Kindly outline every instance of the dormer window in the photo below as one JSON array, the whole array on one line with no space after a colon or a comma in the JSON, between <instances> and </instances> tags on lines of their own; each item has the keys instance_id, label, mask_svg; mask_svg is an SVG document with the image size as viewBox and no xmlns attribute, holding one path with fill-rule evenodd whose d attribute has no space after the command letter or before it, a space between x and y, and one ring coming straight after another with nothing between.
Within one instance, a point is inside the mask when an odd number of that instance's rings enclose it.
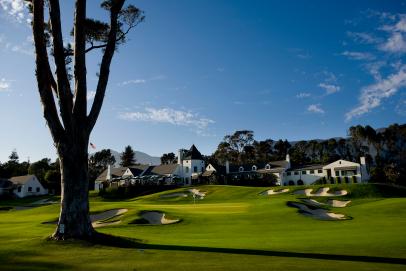
<instances>
[{"instance_id":1,"label":"dormer window","mask_svg":"<svg viewBox=\"0 0 406 271\"><path fill-rule=\"evenodd\" d=\"M245 169L241 166L239 169L239 172L243 172L244 170Z\"/></svg>"},{"instance_id":2,"label":"dormer window","mask_svg":"<svg viewBox=\"0 0 406 271\"><path fill-rule=\"evenodd\" d=\"M254 165L253 167L252 165L252 171L256 171L257 169L258 168Z\"/></svg>"},{"instance_id":3,"label":"dormer window","mask_svg":"<svg viewBox=\"0 0 406 271\"><path fill-rule=\"evenodd\" d=\"M271 168L271 167L268 163L265 167L266 170L270 170Z\"/></svg>"}]
</instances>

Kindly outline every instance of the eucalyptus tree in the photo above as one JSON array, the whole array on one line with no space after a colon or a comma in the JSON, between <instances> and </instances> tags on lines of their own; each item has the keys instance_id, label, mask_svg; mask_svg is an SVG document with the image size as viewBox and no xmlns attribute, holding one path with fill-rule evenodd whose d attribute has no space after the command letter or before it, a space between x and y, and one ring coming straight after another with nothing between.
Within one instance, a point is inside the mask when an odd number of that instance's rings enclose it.
<instances>
[{"instance_id":1,"label":"eucalyptus tree","mask_svg":"<svg viewBox=\"0 0 406 271\"><path fill-rule=\"evenodd\" d=\"M69 238L89 239L95 237L96 233L92 226L89 215L88 186L88 152L89 138L98 118L103 103L110 72L110 65L114 54L118 46L126 41L128 32L144 20L144 15L142 11L133 5L124 6L125 0L110 0L101 2L101 7L107 11L109 19L107 23L87 17L86 0L76 0L74 7L74 17L72 34L72 46L64 44L64 34L62 30L60 5L59 0L28 0L28 6L33 15L32 26L35 51L36 78L44 115L55 145L60 162L61 180L61 206L58 224L52 238L59 240ZM87 93L87 74L86 54L101 48L102 58L98 69L98 78L95 97L88 114Z\"/></svg>"}]
</instances>

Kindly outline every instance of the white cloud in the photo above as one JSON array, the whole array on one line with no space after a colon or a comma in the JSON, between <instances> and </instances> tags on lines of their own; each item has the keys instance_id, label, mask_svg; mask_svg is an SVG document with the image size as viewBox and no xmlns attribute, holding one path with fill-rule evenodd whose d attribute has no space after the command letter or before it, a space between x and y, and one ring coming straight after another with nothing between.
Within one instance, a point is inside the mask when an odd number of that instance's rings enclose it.
<instances>
[{"instance_id":1,"label":"white cloud","mask_svg":"<svg viewBox=\"0 0 406 271\"><path fill-rule=\"evenodd\" d=\"M32 41L29 40L28 36L25 41L21 42L20 44L16 44L12 42L9 41L7 37L3 34L0 34L0 44L1 48L7 51L16 52L14 53L19 53L31 56L34 56L34 49L32 45Z\"/></svg>"},{"instance_id":2,"label":"white cloud","mask_svg":"<svg viewBox=\"0 0 406 271\"><path fill-rule=\"evenodd\" d=\"M337 92L340 91L340 86L332 84L320 83L318 86L321 88L325 89L326 93L326 95L329 95Z\"/></svg>"},{"instance_id":3,"label":"white cloud","mask_svg":"<svg viewBox=\"0 0 406 271\"><path fill-rule=\"evenodd\" d=\"M325 112L320 106L320 104L312 104L308 106L307 111L313 113L324 114Z\"/></svg>"},{"instance_id":4,"label":"white cloud","mask_svg":"<svg viewBox=\"0 0 406 271\"><path fill-rule=\"evenodd\" d=\"M205 130L207 129L209 125L216 122L207 118L201 117L197 114L189 111L183 111L170 108L145 108L145 112L126 112L119 114L119 118L126 120L133 121L139 121L161 123L167 123L178 126L184 126L194 128L196 133L203 135Z\"/></svg>"},{"instance_id":5,"label":"white cloud","mask_svg":"<svg viewBox=\"0 0 406 271\"><path fill-rule=\"evenodd\" d=\"M345 56L351 59L358 60L373 60L375 58L372 54L364 52L346 51L345 51L340 54L344 56Z\"/></svg>"},{"instance_id":6,"label":"white cloud","mask_svg":"<svg viewBox=\"0 0 406 271\"><path fill-rule=\"evenodd\" d=\"M6 92L10 91L10 82L4 78L1 78L0 81L0 92Z\"/></svg>"},{"instance_id":7,"label":"white cloud","mask_svg":"<svg viewBox=\"0 0 406 271\"><path fill-rule=\"evenodd\" d=\"M406 51L406 42L405 38L402 33L397 32L393 32L395 33L392 33L388 40L385 43L381 44L379 48L384 51L390 52L393 53L405 53Z\"/></svg>"},{"instance_id":8,"label":"white cloud","mask_svg":"<svg viewBox=\"0 0 406 271\"><path fill-rule=\"evenodd\" d=\"M393 96L400 88L406 87L406 65L403 65L396 73L389 75L386 79L382 79L371 85L364 87L361 91L361 96L359 97L360 105L345 114L347 122L348 121L355 117L357 117L369 112L373 109L380 106L383 99Z\"/></svg>"},{"instance_id":9,"label":"white cloud","mask_svg":"<svg viewBox=\"0 0 406 271\"><path fill-rule=\"evenodd\" d=\"M118 84L121 86L124 86L130 84L142 84L146 83L146 80L144 79L136 79L132 80L124 81Z\"/></svg>"},{"instance_id":10,"label":"white cloud","mask_svg":"<svg viewBox=\"0 0 406 271\"><path fill-rule=\"evenodd\" d=\"M23 0L0 0L0 6L7 15L15 21L19 23L27 22L31 22L28 14L27 13L26 6Z\"/></svg>"},{"instance_id":11,"label":"white cloud","mask_svg":"<svg viewBox=\"0 0 406 271\"><path fill-rule=\"evenodd\" d=\"M91 91L87 93L87 100L93 100L96 94L96 91Z\"/></svg>"},{"instance_id":12,"label":"white cloud","mask_svg":"<svg viewBox=\"0 0 406 271\"><path fill-rule=\"evenodd\" d=\"M350 37L356 42L364 44L375 44L380 42L383 40L380 38L376 37L369 33L363 32L352 32L348 31L347 34Z\"/></svg>"},{"instance_id":13,"label":"white cloud","mask_svg":"<svg viewBox=\"0 0 406 271\"><path fill-rule=\"evenodd\" d=\"M303 98L307 98L311 96L311 94L306 92L300 92L302 93L298 93L296 96L296 98L300 98L299 99Z\"/></svg>"}]
</instances>

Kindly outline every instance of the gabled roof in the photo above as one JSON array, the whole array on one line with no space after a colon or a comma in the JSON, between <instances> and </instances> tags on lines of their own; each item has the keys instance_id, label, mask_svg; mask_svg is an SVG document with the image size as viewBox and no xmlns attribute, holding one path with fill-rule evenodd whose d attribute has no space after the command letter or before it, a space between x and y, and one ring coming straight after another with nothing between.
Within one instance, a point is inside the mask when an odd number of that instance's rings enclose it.
<instances>
[{"instance_id":1,"label":"gabled roof","mask_svg":"<svg viewBox=\"0 0 406 271\"><path fill-rule=\"evenodd\" d=\"M177 169L178 165L179 164L163 164L165 165L151 166L149 167L147 171L143 174L143 176L150 175L163 175L174 174Z\"/></svg>"},{"instance_id":2,"label":"gabled roof","mask_svg":"<svg viewBox=\"0 0 406 271\"><path fill-rule=\"evenodd\" d=\"M114 168L116 167L111 167L111 174L112 178L121 177L125 172L128 168L129 167L120 167ZM108 169L105 169L97 178L96 180L99 181L106 181L107 173Z\"/></svg>"},{"instance_id":3,"label":"gabled roof","mask_svg":"<svg viewBox=\"0 0 406 271\"><path fill-rule=\"evenodd\" d=\"M279 161L274 161L267 163L270 165L272 166L270 167L279 167L288 168L289 164L289 162L285 160L281 160Z\"/></svg>"},{"instance_id":4,"label":"gabled roof","mask_svg":"<svg viewBox=\"0 0 406 271\"><path fill-rule=\"evenodd\" d=\"M141 175L141 174L151 166L147 165L135 165L137 166L132 166L128 168L131 172L134 177Z\"/></svg>"},{"instance_id":5,"label":"gabled roof","mask_svg":"<svg viewBox=\"0 0 406 271\"><path fill-rule=\"evenodd\" d=\"M194 144L193 144L190 149L190 150L186 152L183 158L186 160L203 160L203 158L201 154L195 146Z\"/></svg>"},{"instance_id":6,"label":"gabled roof","mask_svg":"<svg viewBox=\"0 0 406 271\"><path fill-rule=\"evenodd\" d=\"M25 184L34 177L36 176L34 175L25 175L23 176L18 176L10 178L10 181L15 184L18 185L23 185Z\"/></svg>"}]
</instances>

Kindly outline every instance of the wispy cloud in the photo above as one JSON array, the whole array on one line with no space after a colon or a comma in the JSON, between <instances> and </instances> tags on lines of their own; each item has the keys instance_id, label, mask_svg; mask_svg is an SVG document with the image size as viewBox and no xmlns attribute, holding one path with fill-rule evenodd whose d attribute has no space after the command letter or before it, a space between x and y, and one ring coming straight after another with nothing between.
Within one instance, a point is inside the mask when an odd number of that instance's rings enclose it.
<instances>
[{"instance_id":1,"label":"wispy cloud","mask_svg":"<svg viewBox=\"0 0 406 271\"><path fill-rule=\"evenodd\" d=\"M398 72L390 75L387 78L379 80L375 83L365 87L362 89L360 98L359 99L360 105L345 114L346 120L349 121L355 117L357 117L369 112L373 109L379 107L383 99L393 96L398 90L406 86L406 65L403 65Z\"/></svg>"},{"instance_id":2,"label":"wispy cloud","mask_svg":"<svg viewBox=\"0 0 406 271\"><path fill-rule=\"evenodd\" d=\"M370 53L364 52L347 51L345 51L340 54L344 56L345 56L351 59L358 60L372 60L376 58Z\"/></svg>"},{"instance_id":3,"label":"wispy cloud","mask_svg":"<svg viewBox=\"0 0 406 271\"><path fill-rule=\"evenodd\" d=\"M31 56L34 56L34 50L32 44L32 37L28 36L25 41L20 42L22 43L16 44L14 43L9 41L7 37L4 35L0 34L0 48L4 50L9 51L16 53L19 53Z\"/></svg>"},{"instance_id":4,"label":"wispy cloud","mask_svg":"<svg viewBox=\"0 0 406 271\"><path fill-rule=\"evenodd\" d=\"M16 22L21 23L25 22L30 23L31 21L30 17L26 9L26 5L23 0L0 0L0 6L3 10L8 16L10 18Z\"/></svg>"},{"instance_id":5,"label":"wispy cloud","mask_svg":"<svg viewBox=\"0 0 406 271\"><path fill-rule=\"evenodd\" d=\"M307 111L313 113L324 114L325 112L321 107L321 105L319 104L312 104L308 106Z\"/></svg>"},{"instance_id":6,"label":"wispy cloud","mask_svg":"<svg viewBox=\"0 0 406 271\"><path fill-rule=\"evenodd\" d=\"M325 91L326 95L329 95L337 92L340 91L340 86L333 84L321 83L318 85L321 89L322 87Z\"/></svg>"},{"instance_id":7,"label":"wispy cloud","mask_svg":"<svg viewBox=\"0 0 406 271\"><path fill-rule=\"evenodd\" d=\"M11 91L10 88L10 81L5 79L6 78L1 78L0 81L0 92L6 92Z\"/></svg>"},{"instance_id":8,"label":"wispy cloud","mask_svg":"<svg viewBox=\"0 0 406 271\"><path fill-rule=\"evenodd\" d=\"M307 51L301 48L288 48L288 51L294 54L297 58L304 59L310 59L312 57L310 53Z\"/></svg>"},{"instance_id":9,"label":"wispy cloud","mask_svg":"<svg viewBox=\"0 0 406 271\"><path fill-rule=\"evenodd\" d=\"M87 94L87 100L93 100L96 94L96 91L89 91Z\"/></svg>"},{"instance_id":10,"label":"wispy cloud","mask_svg":"<svg viewBox=\"0 0 406 271\"><path fill-rule=\"evenodd\" d=\"M166 123L178 126L183 126L193 128L195 132L203 136L205 131L209 126L209 125L215 123L215 121L208 118L202 117L195 113L188 111L183 111L165 107L165 108L150 108L145 108L145 110L141 112L124 112L119 114L119 118L124 120L133 121L138 121L158 123Z\"/></svg>"},{"instance_id":11,"label":"wispy cloud","mask_svg":"<svg viewBox=\"0 0 406 271\"><path fill-rule=\"evenodd\" d=\"M145 79L142 78L134 79L127 80L117 84L119 85L117 86L124 86L132 84L144 84L151 81L163 80L167 78L166 77L165 75L158 75L156 76L155 76Z\"/></svg>"},{"instance_id":12,"label":"wispy cloud","mask_svg":"<svg viewBox=\"0 0 406 271\"><path fill-rule=\"evenodd\" d=\"M390 52L393 53L405 53L406 51L406 40L403 34L399 32L396 32L392 33L388 40L385 43L381 44L379 48L384 51Z\"/></svg>"},{"instance_id":13,"label":"wispy cloud","mask_svg":"<svg viewBox=\"0 0 406 271\"><path fill-rule=\"evenodd\" d=\"M296 96L296 98L300 99L305 98L307 98L311 96L311 94L306 92L300 92L302 93L298 93Z\"/></svg>"},{"instance_id":14,"label":"wispy cloud","mask_svg":"<svg viewBox=\"0 0 406 271\"><path fill-rule=\"evenodd\" d=\"M352 38L355 42L365 44L374 44L382 42L382 39L371 34L366 32L353 32L349 31L348 30L347 35Z\"/></svg>"}]
</instances>

